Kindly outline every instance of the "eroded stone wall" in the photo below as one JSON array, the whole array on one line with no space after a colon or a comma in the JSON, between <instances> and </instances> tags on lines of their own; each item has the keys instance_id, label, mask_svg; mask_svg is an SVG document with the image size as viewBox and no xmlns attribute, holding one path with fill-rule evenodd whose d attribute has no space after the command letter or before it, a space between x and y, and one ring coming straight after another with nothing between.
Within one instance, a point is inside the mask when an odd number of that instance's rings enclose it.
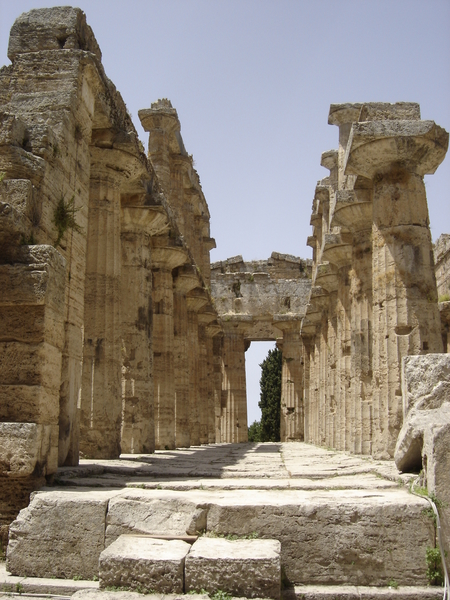
<instances>
[{"instance_id":1,"label":"eroded stone wall","mask_svg":"<svg viewBox=\"0 0 450 600\"><path fill-rule=\"evenodd\" d=\"M0 522L4 529L27 500L28 493L53 476L59 465L77 465L80 452L86 457L115 458L122 452L139 453L215 439L214 406L204 422L214 391L206 385L214 366L204 359L206 346L220 330L209 291L209 250L215 245L209 234L209 212L196 172L184 148L177 113L166 99L139 113L150 134L148 158L145 154L122 98L104 72L98 45L82 10L66 7L34 10L19 17L12 28L8 52L12 65L0 69L0 321ZM188 412L189 378L186 369L188 311L195 313L195 326L190 333L204 384ZM184 368L184 377L174 378L179 365ZM189 432L202 430L200 439Z\"/></svg>"}]
</instances>

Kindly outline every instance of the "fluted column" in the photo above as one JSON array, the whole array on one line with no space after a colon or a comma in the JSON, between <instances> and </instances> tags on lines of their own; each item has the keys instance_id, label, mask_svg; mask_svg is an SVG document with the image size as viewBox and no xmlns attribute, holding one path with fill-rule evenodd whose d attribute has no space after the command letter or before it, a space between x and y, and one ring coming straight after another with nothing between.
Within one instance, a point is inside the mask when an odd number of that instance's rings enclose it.
<instances>
[{"instance_id":1,"label":"fluted column","mask_svg":"<svg viewBox=\"0 0 450 600\"><path fill-rule=\"evenodd\" d=\"M154 421L154 398L152 356L152 283L150 237L159 234L167 225L167 218L162 207L131 204L129 200L122 199L121 214L121 311L122 353L122 416L121 449L122 453L149 453L155 450Z\"/></svg>"},{"instance_id":2,"label":"fluted column","mask_svg":"<svg viewBox=\"0 0 450 600\"><path fill-rule=\"evenodd\" d=\"M164 238L154 237L152 241L153 304L153 350L155 425L155 449L175 449L175 388L174 365L174 320L173 283L172 270L186 261L186 256L182 248L174 245L171 238Z\"/></svg>"},{"instance_id":3,"label":"fluted column","mask_svg":"<svg viewBox=\"0 0 450 600\"><path fill-rule=\"evenodd\" d=\"M198 285L198 277L194 267L186 264L175 271L174 284L174 357L176 428L176 447L190 447L190 442L189 378L189 354L190 350L188 330L188 302L185 295Z\"/></svg>"},{"instance_id":4,"label":"fluted column","mask_svg":"<svg viewBox=\"0 0 450 600\"><path fill-rule=\"evenodd\" d=\"M188 335L189 353L188 357L189 373L189 422L191 445L201 445L201 425L203 417L201 415L201 391L200 387L201 377L201 365L199 331L199 320L198 313L209 302L205 292L198 288L193 290L187 295L188 309Z\"/></svg>"},{"instance_id":5,"label":"fluted column","mask_svg":"<svg viewBox=\"0 0 450 600\"><path fill-rule=\"evenodd\" d=\"M120 290L120 189L121 177L106 166L107 150L91 147L91 167L85 288L84 343L80 422L80 450L87 456L94 458L117 458L120 454L120 440L122 405L121 373Z\"/></svg>"},{"instance_id":6,"label":"fluted column","mask_svg":"<svg viewBox=\"0 0 450 600\"><path fill-rule=\"evenodd\" d=\"M353 125L347 152L347 171L373 180L372 267L373 289L373 324L374 430L373 454L383 457L392 456L402 419L402 397L400 371L402 355L442 352L442 343L434 273L426 196L422 175L434 172L444 157L448 144L448 134L431 121L405 120L361 121Z\"/></svg>"},{"instance_id":7,"label":"fluted column","mask_svg":"<svg viewBox=\"0 0 450 600\"><path fill-rule=\"evenodd\" d=\"M214 433L214 410L212 386L212 361L212 340L208 333L208 325L216 319L216 315L210 306L205 306L203 310L198 313L199 329L199 352L200 392L200 439L201 443L209 443L213 441Z\"/></svg>"},{"instance_id":8,"label":"fluted column","mask_svg":"<svg viewBox=\"0 0 450 600\"><path fill-rule=\"evenodd\" d=\"M280 435L283 431L282 441L304 440L304 417L303 394L303 372L302 357L303 351L302 342L300 334L300 318L293 320L275 320L276 327L283 331L282 350L282 376L281 399L281 410L280 417L283 422L280 426Z\"/></svg>"},{"instance_id":9,"label":"fluted column","mask_svg":"<svg viewBox=\"0 0 450 600\"><path fill-rule=\"evenodd\" d=\"M248 441L246 394L245 355L245 346L244 333L237 327L226 327L224 331L222 362L222 382L225 404L224 415L225 413L225 442L232 443Z\"/></svg>"},{"instance_id":10,"label":"fluted column","mask_svg":"<svg viewBox=\"0 0 450 600\"><path fill-rule=\"evenodd\" d=\"M152 353L152 304L149 235L142 232L123 231L121 235L122 253L121 297L122 347L122 416L121 449L122 453L152 453L155 448L153 402L153 385L151 357Z\"/></svg>"}]
</instances>

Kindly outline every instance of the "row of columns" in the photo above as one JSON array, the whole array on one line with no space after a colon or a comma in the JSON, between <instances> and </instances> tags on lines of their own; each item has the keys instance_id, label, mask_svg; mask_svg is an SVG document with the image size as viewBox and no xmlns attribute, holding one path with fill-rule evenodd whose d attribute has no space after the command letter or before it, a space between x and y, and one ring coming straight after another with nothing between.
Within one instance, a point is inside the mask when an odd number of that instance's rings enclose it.
<instances>
[{"instance_id":1,"label":"row of columns","mask_svg":"<svg viewBox=\"0 0 450 600\"><path fill-rule=\"evenodd\" d=\"M330 169L330 176L318 184L313 205L313 236L308 240L314 251L313 286L302 329L305 346L305 368L309 371L305 393L305 439L313 443L386 458L392 457L402 420L401 357L408 355L442 351L442 345L428 214L423 175L434 172L444 158L449 136L431 121L420 121L419 105L405 103L391 104L331 105L329 123L339 126L339 150L324 153L321 163Z\"/></svg>"}]
</instances>

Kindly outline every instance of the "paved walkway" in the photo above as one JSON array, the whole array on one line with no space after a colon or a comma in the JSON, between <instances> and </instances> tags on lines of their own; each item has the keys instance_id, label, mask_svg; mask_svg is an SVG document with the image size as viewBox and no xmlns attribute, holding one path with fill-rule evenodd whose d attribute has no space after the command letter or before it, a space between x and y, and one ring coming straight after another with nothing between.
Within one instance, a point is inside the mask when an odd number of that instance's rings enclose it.
<instances>
[{"instance_id":1,"label":"paved walkway","mask_svg":"<svg viewBox=\"0 0 450 600\"><path fill-rule=\"evenodd\" d=\"M237 489L241 488L268 489L287 488L308 490L338 488L368 489L394 487L409 480L411 476L399 474L393 461L379 461L369 458L320 448L304 443L252 443L208 445L168 451L158 451L150 455L123 455L118 460L81 460L79 466L60 468L55 482L65 485L95 487L137 487L168 489Z\"/></svg>"}]
</instances>

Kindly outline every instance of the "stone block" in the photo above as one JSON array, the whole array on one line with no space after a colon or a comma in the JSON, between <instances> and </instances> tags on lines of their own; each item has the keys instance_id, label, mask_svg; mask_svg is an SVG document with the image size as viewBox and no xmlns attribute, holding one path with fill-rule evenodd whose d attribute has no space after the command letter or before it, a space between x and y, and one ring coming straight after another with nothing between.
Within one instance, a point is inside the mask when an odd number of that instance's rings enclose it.
<instances>
[{"instance_id":1,"label":"stone block","mask_svg":"<svg viewBox=\"0 0 450 600\"><path fill-rule=\"evenodd\" d=\"M93 492L68 493L60 492L49 492L39 493L34 496L28 507L20 512L16 520L11 524L7 556L7 569L11 574L32 577L48 577L71 578L78 576L88 580L98 575L98 560L104 546L105 516L111 492L104 492L97 490Z\"/></svg>"},{"instance_id":2,"label":"stone block","mask_svg":"<svg viewBox=\"0 0 450 600\"><path fill-rule=\"evenodd\" d=\"M2 422L0 425L0 473L3 475L25 477L40 472L45 471L46 462L51 450L51 426L32 423L8 423Z\"/></svg>"},{"instance_id":3,"label":"stone block","mask_svg":"<svg viewBox=\"0 0 450 600\"><path fill-rule=\"evenodd\" d=\"M450 423L450 354L428 354L403 357L402 366L403 424L398 438L395 451L395 461L398 468L404 471L422 469L422 457L424 444L430 446L434 428ZM432 450L428 446L428 453L432 454Z\"/></svg>"},{"instance_id":4,"label":"stone block","mask_svg":"<svg viewBox=\"0 0 450 600\"><path fill-rule=\"evenodd\" d=\"M144 534L185 535L188 531L192 533L201 529L205 526L203 512L198 510L196 504L191 501L183 499L169 491L165 492L163 496L155 497L150 490L134 490L130 489L123 492L120 497L113 498L109 505L105 538L105 546L109 545L122 534Z\"/></svg>"},{"instance_id":5,"label":"stone block","mask_svg":"<svg viewBox=\"0 0 450 600\"><path fill-rule=\"evenodd\" d=\"M220 538L212 538L202 537L196 541L186 559L185 572L185 584L187 592L204 589L210 593L214 593L220 590L235 596L250 598L280 598L281 582L281 562L280 558L281 546L279 540L237 540L231 541Z\"/></svg>"},{"instance_id":6,"label":"stone block","mask_svg":"<svg viewBox=\"0 0 450 600\"><path fill-rule=\"evenodd\" d=\"M181 540L168 540L156 539L143 536L122 535L100 554L99 565L100 587L114 586L135 589L142 589L149 593L183 593L184 587L184 572L185 558L190 549L190 544Z\"/></svg>"}]
</instances>

